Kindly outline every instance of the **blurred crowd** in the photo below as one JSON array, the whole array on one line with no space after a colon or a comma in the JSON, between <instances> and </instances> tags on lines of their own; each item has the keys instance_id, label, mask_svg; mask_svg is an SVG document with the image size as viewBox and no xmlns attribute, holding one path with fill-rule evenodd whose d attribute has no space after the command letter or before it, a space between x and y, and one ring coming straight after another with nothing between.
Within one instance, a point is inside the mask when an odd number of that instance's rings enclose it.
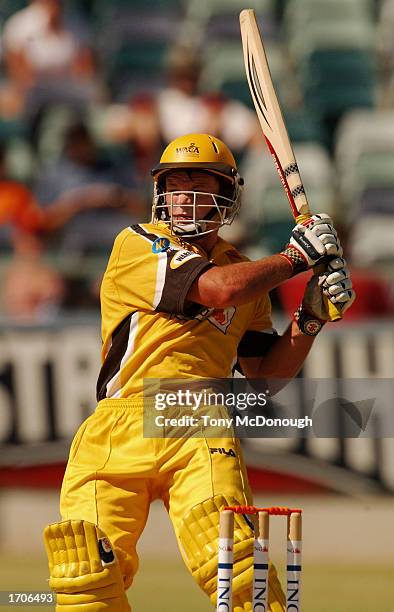
<instances>
[{"instance_id":1,"label":"blurred crowd","mask_svg":"<svg viewBox=\"0 0 394 612\"><path fill-rule=\"evenodd\" d=\"M51 320L60 313L98 308L100 280L115 234L127 224L149 221L152 192L150 170L157 162L165 144L182 133L207 132L220 137L233 150L246 183L241 217L222 234L254 259L282 249L293 225L281 186L255 116L245 76L238 20L240 0L24 0L0 0L1 79L0 85L0 313L9 319L28 323ZM358 298L347 319L393 317L394 207L394 0L252 0L248 6L255 8L265 40L270 64L312 210L330 213L341 230L346 256L352 265ZM274 295L275 308L289 314L297 306L304 281L295 278L289 288Z\"/></svg>"}]
</instances>

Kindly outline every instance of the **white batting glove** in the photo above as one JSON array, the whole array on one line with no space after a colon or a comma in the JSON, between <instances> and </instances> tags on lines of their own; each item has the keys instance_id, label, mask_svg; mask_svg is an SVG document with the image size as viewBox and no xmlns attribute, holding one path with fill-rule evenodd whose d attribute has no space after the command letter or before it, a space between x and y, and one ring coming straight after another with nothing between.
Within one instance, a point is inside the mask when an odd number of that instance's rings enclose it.
<instances>
[{"instance_id":1,"label":"white batting glove","mask_svg":"<svg viewBox=\"0 0 394 612\"><path fill-rule=\"evenodd\" d=\"M356 296L355 292L352 287L352 283L349 270L345 260L340 256L329 261L325 270L319 277L319 285L323 292L332 303L337 305L343 314L352 304Z\"/></svg>"},{"instance_id":2,"label":"white batting glove","mask_svg":"<svg viewBox=\"0 0 394 612\"><path fill-rule=\"evenodd\" d=\"M331 218L327 214L323 213L311 217L305 221L296 225L292 231L292 235L286 249L279 254L286 258L291 264L293 268L293 275L303 271L314 266L328 257L341 257L343 253L342 248Z\"/></svg>"},{"instance_id":3,"label":"white batting glove","mask_svg":"<svg viewBox=\"0 0 394 612\"><path fill-rule=\"evenodd\" d=\"M346 262L343 258L339 257L328 262L323 273L314 274L307 284L302 303L294 314L294 318L303 333L314 336L318 333L326 322L331 321L331 317L323 297L325 294L329 301L336 305L342 314L353 304L356 295L353 289L349 271Z\"/></svg>"},{"instance_id":4,"label":"white batting glove","mask_svg":"<svg viewBox=\"0 0 394 612\"><path fill-rule=\"evenodd\" d=\"M334 227L332 219L325 212L317 215L312 216L311 220L307 220L303 225L310 229L310 231L318 237L324 245L327 255L331 257L342 257L343 251L337 232ZM313 224L309 226L309 224L313 219Z\"/></svg>"}]
</instances>

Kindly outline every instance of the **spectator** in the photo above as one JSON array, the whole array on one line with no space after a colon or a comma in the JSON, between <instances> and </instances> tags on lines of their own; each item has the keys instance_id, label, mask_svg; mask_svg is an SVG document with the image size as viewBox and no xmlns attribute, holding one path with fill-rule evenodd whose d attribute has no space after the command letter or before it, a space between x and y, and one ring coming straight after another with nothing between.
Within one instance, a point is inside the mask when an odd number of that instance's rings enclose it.
<instances>
[{"instance_id":1,"label":"spectator","mask_svg":"<svg viewBox=\"0 0 394 612\"><path fill-rule=\"evenodd\" d=\"M42 209L38 205L33 195L29 189L22 184L10 179L8 175L6 160L6 150L4 146L0 144L0 249L3 251L12 251L14 247L14 234L20 232L33 232L40 228L44 222Z\"/></svg>"},{"instance_id":2,"label":"spectator","mask_svg":"<svg viewBox=\"0 0 394 612\"><path fill-rule=\"evenodd\" d=\"M106 135L111 142L117 144L126 144L129 152L130 167L132 163L136 183L143 192L147 192L146 177L155 163L164 143L158 110L157 100L150 94L141 93L131 99L127 105L114 105L109 111L107 116ZM151 191L149 182L149 197Z\"/></svg>"},{"instance_id":3,"label":"spectator","mask_svg":"<svg viewBox=\"0 0 394 612\"><path fill-rule=\"evenodd\" d=\"M108 113L106 130L109 138L115 142L133 141L135 146L136 160L137 166L143 158L145 163L141 163L141 170L149 167L148 158L156 159L163 142L167 143L184 133L211 133L225 140L239 156L259 132L255 114L240 102L227 99L219 92L211 92L201 96L198 91L201 63L194 49L182 47L174 47L169 56L167 74L168 86L159 91L155 101L150 96L140 96L134 99L127 106L115 105ZM149 156L144 155L149 149ZM139 144L143 144L141 151Z\"/></svg>"},{"instance_id":4,"label":"spectator","mask_svg":"<svg viewBox=\"0 0 394 612\"><path fill-rule=\"evenodd\" d=\"M162 132L166 143L184 133L211 133L224 140L239 155L249 144L258 130L255 114L239 101L226 99L220 92L210 92L202 96L198 94L198 89L202 66L195 50L184 46L174 47L168 59L168 86L158 93L158 107Z\"/></svg>"},{"instance_id":5,"label":"spectator","mask_svg":"<svg viewBox=\"0 0 394 612\"><path fill-rule=\"evenodd\" d=\"M76 120L67 126L64 132L62 151L59 158L43 167L38 176L35 191L39 200L44 204L51 202L67 190L96 183L117 183L116 169L112 163L101 154L86 124L80 120ZM132 173L130 170L129 187L133 187L132 178Z\"/></svg>"},{"instance_id":6,"label":"spectator","mask_svg":"<svg viewBox=\"0 0 394 612\"><path fill-rule=\"evenodd\" d=\"M0 227L11 226L13 234L24 233L49 233L61 228L74 217L80 213L95 209L108 209L112 210L121 209L129 215L141 213L140 203L135 193L116 184L95 183L68 189L55 194L57 196L43 208L29 189L24 185L9 178L6 166L6 154L4 146L0 146Z\"/></svg>"},{"instance_id":7,"label":"spectator","mask_svg":"<svg viewBox=\"0 0 394 612\"><path fill-rule=\"evenodd\" d=\"M30 5L12 15L5 24L3 38L6 65L11 78L23 86L32 86L39 78L48 76L57 78L73 75L90 77L93 73L92 57L88 49L80 46L79 42L71 31L65 28L62 16L62 2L58 0L31 0Z\"/></svg>"},{"instance_id":8,"label":"spectator","mask_svg":"<svg viewBox=\"0 0 394 612\"><path fill-rule=\"evenodd\" d=\"M19 232L14 235L14 257L6 269L3 278L2 307L3 313L9 318L15 321L27 323L45 322L52 318L60 306L65 294L65 284L59 272L51 266L45 263L42 257L42 243L33 233Z\"/></svg>"},{"instance_id":9,"label":"spectator","mask_svg":"<svg viewBox=\"0 0 394 612\"><path fill-rule=\"evenodd\" d=\"M11 263L5 268L2 280L2 308L4 313L12 319L28 322L43 320L53 315L65 300L74 304L67 294L68 287L56 269L46 263L44 257L48 239L52 236L54 231L62 228L81 213L87 214L94 209L116 215L115 209L123 209L123 226L130 223L130 210L135 212L136 200L133 192L113 184L109 185L98 184L83 186L66 191L45 208L41 207L29 189L23 185L8 178L5 166L5 151L0 146L0 247L12 255ZM99 243L98 236L102 238L96 224L93 224L94 241ZM114 236L109 231L108 241Z\"/></svg>"},{"instance_id":10,"label":"spectator","mask_svg":"<svg viewBox=\"0 0 394 612\"><path fill-rule=\"evenodd\" d=\"M138 221L141 217L144 207L138 191L122 187L119 182L123 179L119 175L118 170L112 162L103 157L86 125L81 121L76 121L67 128L64 138L63 151L59 159L41 172L36 187L36 193L39 200L45 207L49 207L52 218L62 214L66 215L67 225L63 224L61 235L56 237L57 247L68 252L74 251L78 255L89 252L100 252L110 247L117 232L134 221ZM135 187L131 165L129 171L129 187ZM57 204L56 209L52 208L55 200ZM70 210L74 210L74 215L70 215Z\"/></svg>"},{"instance_id":11,"label":"spectator","mask_svg":"<svg viewBox=\"0 0 394 612\"><path fill-rule=\"evenodd\" d=\"M10 83L6 92L9 99L10 91L19 96L20 104L25 104L25 113L29 115L34 131L44 108L48 105L65 102L81 110L87 102L98 98L102 92L96 73L96 69L92 51L85 42L79 39L75 33L65 26L63 18L63 9L61 0L31 0L29 6L17 12L9 18L4 27L3 37L4 59Z\"/></svg>"}]
</instances>

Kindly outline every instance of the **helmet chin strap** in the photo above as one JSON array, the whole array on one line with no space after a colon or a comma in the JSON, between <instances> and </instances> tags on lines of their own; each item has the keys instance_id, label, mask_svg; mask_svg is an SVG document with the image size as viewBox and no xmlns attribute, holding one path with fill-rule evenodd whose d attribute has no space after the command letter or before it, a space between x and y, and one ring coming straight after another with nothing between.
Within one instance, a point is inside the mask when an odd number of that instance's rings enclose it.
<instances>
[{"instance_id":1,"label":"helmet chin strap","mask_svg":"<svg viewBox=\"0 0 394 612\"><path fill-rule=\"evenodd\" d=\"M210 220L216 215L217 211L214 206L208 212L203 219L199 220L195 223L192 223L185 225L182 224L182 226L173 225L173 231L180 235L185 234L198 236L207 230L207 223L204 222Z\"/></svg>"},{"instance_id":2,"label":"helmet chin strap","mask_svg":"<svg viewBox=\"0 0 394 612\"><path fill-rule=\"evenodd\" d=\"M176 234L181 236L185 234L189 235L198 235L205 231L205 223L203 227L200 221L199 223L182 224L182 226L174 225L173 226L173 230Z\"/></svg>"}]
</instances>

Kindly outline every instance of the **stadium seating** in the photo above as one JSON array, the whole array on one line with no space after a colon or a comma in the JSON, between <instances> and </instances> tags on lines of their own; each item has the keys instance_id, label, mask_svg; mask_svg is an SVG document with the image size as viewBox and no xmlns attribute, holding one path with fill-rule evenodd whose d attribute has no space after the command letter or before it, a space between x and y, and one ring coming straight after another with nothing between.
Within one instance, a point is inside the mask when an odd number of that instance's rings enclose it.
<instances>
[{"instance_id":1,"label":"stadium seating","mask_svg":"<svg viewBox=\"0 0 394 612\"><path fill-rule=\"evenodd\" d=\"M264 247L268 247L271 252L276 252L282 248L289 235L290 230L294 225L284 191L269 154L259 148L250 152L246 157L242 165L242 171L245 181L245 188L243 214L249 229L249 234L253 240L259 242L264 235ZM320 145L311 143L299 143L294 148L307 196L313 209L326 212L334 216L334 190L332 165L325 148Z\"/></svg>"},{"instance_id":2,"label":"stadium seating","mask_svg":"<svg viewBox=\"0 0 394 612\"><path fill-rule=\"evenodd\" d=\"M373 267L394 280L394 242L393 238L394 234L394 216L392 212L389 214L363 214L352 227L349 240L349 251L353 262L358 266Z\"/></svg>"},{"instance_id":3,"label":"stadium seating","mask_svg":"<svg viewBox=\"0 0 394 612\"><path fill-rule=\"evenodd\" d=\"M24 138L14 138L9 143L7 149L7 164L10 175L15 179L27 183L31 183L35 175L37 166L37 160L32 149L30 142Z\"/></svg>"},{"instance_id":4,"label":"stadium seating","mask_svg":"<svg viewBox=\"0 0 394 612\"><path fill-rule=\"evenodd\" d=\"M321 116L318 114L308 110L304 106L296 109L289 109L285 107L283 110L287 128L290 138L293 143L304 142L314 142L327 146L328 140L328 136L321 122Z\"/></svg>"},{"instance_id":5,"label":"stadium seating","mask_svg":"<svg viewBox=\"0 0 394 612\"><path fill-rule=\"evenodd\" d=\"M163 41L141 40L137 41L132 39L128 40L124 39L115 52L111 56L107 63L107 79L113 93L114 99L127 99L131 94L135 93L139 90L158 89L164 82L163 75L163 69L169 46L167 42Z\"/></svg>"},{"instance_id":6,"label":"stadium seating","mask_svg":"<svg viewBox=\"0 0 394 612\"><path fill-rule=\"evenodd\" d=\"M334 131L337 123L342 114L353 108L373 108L377 99L377 70L375 50L375 42L376 30L373 0L289 0L285 9L283 25L284 38L287 42L289 57L299 77L300 87L304 94L304 101L307 108L321 117L328 133L328 147L332 145L330 134Z\"/></svg>"},{"instance_id":7,"label":"stadium seating","mask_svg":"<svg viewBox=\"0 0 394 612\"><path fill-rule=\"evenodd\" d=\"M284 26L287 32L290 34L297 30L302 30L308 27L312 23L319 23L331 26L343 23L358 22L372 21L373 15L373 0L289 0L286 6L284 16Z\"/></svg>"},{"instance_id":8,"label":"stadium seating","mask_svg":"<svg viewBox=\"0 0 394 612\"><path fill-rule=\"evenodd\" d=\"M8 119L4 119L0 117L0 142L7 142L14 138L22 137L26 136L26 125L23 119L17 118Z\"/></svg>"},{"instance_id":9,"label":"stadium seating","mask_svg":"<svg viewBox=\"0 0 394 612\"><path fill-rule=\"evenodd\" d=\"M394 62L394 43L392 34L394 29L394 0L383 0L381 4L381 8L378 23L378 31L379 35L377 40L379 50L387 56L391 57L392 62Z\"/></svg>"},{"instance_id":10,"label":"stadium seating","mask_svg":"<svg viewBox=\"0 0 394 612\"><path fill-rule=\"evenodd\" d=\"M26 7L28 3L27 0L1 0L0 5L0 25L14 13Z\"/></svg>"},{"instance_id":11,"label":"stadium seating","mask_svg":"<svg viewBox=\"0 0 394 612\"><path fill-rule=\"evenodd\" d=\"M243 56L242 47L239 40L237 41L224 41L211 43L206 45L203 56L203 62L204 68L200 80L200 88L204 91L220 90L229 97L237 99L254 109L246 77ZM271 72L280 95L281 84L285 81L284 72L285 68L280 48L276 43L267 45L267 54L269 57Z\"/></svg>"},{"instance_id":12,"label":"stadium seating","mask_svg":"<svg viewBox=\"0 0 394 612\"><path fill-rule=\"evenodd\" d=\"M115 99L124 99L140 90L157 89L164 81L164 66L166 56L171 45L176 42L178 35L178 28L182 16L181 3L177 0L172 0L167 3L162 0L154 0L148 5L144 2L137 1L132 3L120 0L113 3L97 0L94 5L94 13L96 22L97 40L97 46L106 80Z\"/></svg>"},{"instance_id":13,"label":"stadium seating","mask_svg":"<svg viewBox=\"0 0 394 612\"><path fill-rule=\"evenodd\" d=\"M183 42L188 42L200 46L213 41L235 40L240 44L239 24L238 15L245 5L241 0L189 0L184 21L181 30L180 37ZM266 37L274 37L276 30L273 7L273 0L251 0L248 4L248 8L254 8L258 17L260 26Z\"/></svg>"},{"instance_id":14,"label":"stadium seating","mask_svg":"<svg viewBox=\"0 0 394 612\"><path fill-rule=\"evenodd\" d=\"M344 208L345 219L351 228L349 242L352 258L359 265L375 265L384 272L391 275L394 261L394 215L394 111L353 111L344 117L338 128L335 152L335 156L338 173L341 201Z\"/></svg>"},{"instance_id":15,"label":"stadium seating","mask_svg":"<svg viewBox=\"0 0 394 612\"><path fill-rule=\"evenodd\" d=\"M356 49L316 49L303 64L301 72L301 81L305 94L306 104L317 112L328 114L340 114L353 107L373 107L375 98L376 75L374 57L372 53Z\"/></svg>"},{"instance_id":16,"label":"stadium seating","mask_svg":"<svg viewBox=\"0 0 394 612\"><path fill-rule=\"evenodd\" d=\"M363 188L380 186L386 187L393 184L394 126L394 111L382 111L354 110L346 115L340 123L336 134L335 157L340 190L342 202L348 211L350 216L354 216L351 210L357 196Z\"/></svg>"}]
</instances>

